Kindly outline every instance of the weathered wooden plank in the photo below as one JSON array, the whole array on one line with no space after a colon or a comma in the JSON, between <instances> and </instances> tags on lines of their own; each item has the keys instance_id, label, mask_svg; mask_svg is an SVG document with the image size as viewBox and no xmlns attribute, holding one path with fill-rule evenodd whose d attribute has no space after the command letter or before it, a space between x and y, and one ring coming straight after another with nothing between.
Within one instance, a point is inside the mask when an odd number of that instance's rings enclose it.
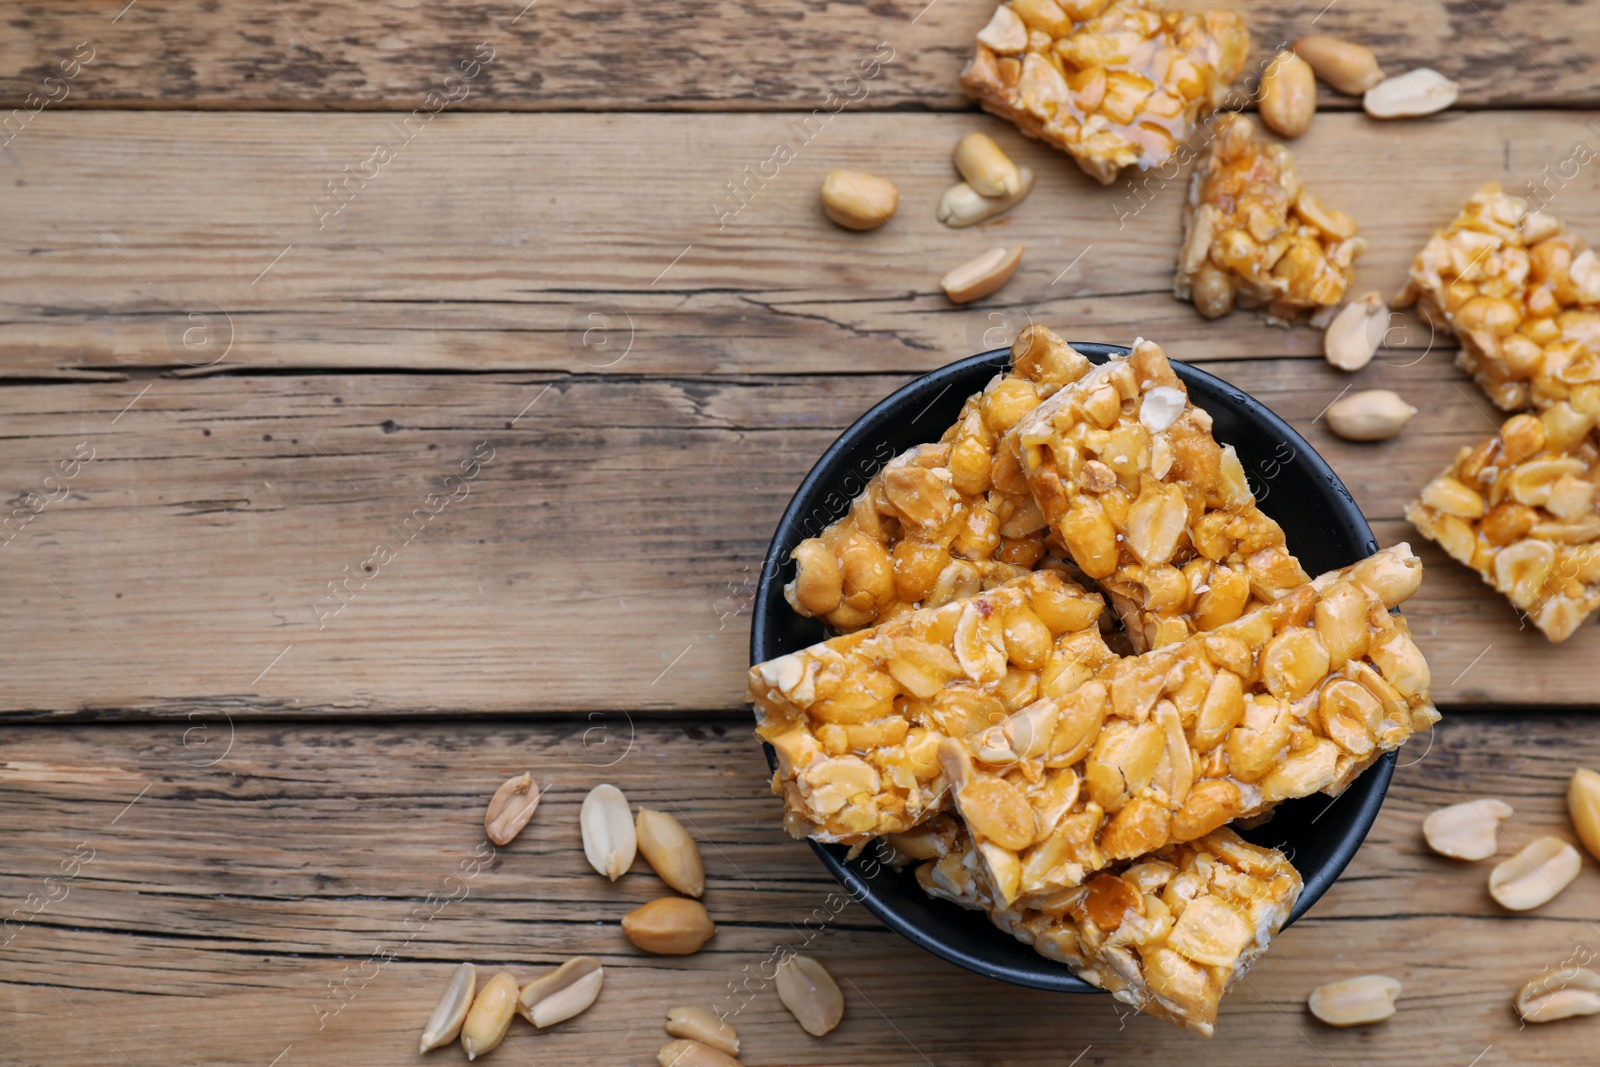
<instances>
[{"instance_id":1,"label":"weathered wooden plank","mask_svg":"<svg viewBox=\"0 0 1600 1067\"><path fill-rule=\"evenodd\" d=\"M1569 834L1561 797L1573 763L1600 764L1600 746L1574 717L1524 712L1449 716L1428 746L1406 751L1380 820L1346 875L1225 1001L1217 1039L1209 1043L1116 1008L1109 999L1026 992L970 975L918 951L843 898L806 847L783 836L759 751L743 720L636 722L632 750L617 760L583 718L532 725L492 724L289 727L240 724L227 752L185 743L182 724L0 729L0 796L11 815L0 829L0 898L10 914L0 999L14 1062L272 1062L392 1063L410 1057L417 1032L453 963L465 958L526 977L573 953L598 955L607 967L606 991L591 1012L544 1035L517 1023L500 1061L652 1063L666 1008L692 1002L734 1011L748 1064L1061 1063L1328 1064L1583 1062L1589 1038L1582 1023L1520 1030L1508 1002L1521 981L1600 949L1594 867L1553 903L1525 916L1499 912L1483 891L1489 865L1446 861L1424 851L1418 827L1426 811L1469 795L1502 795L1518 809L1503 833L1502 854L1540 833ZM634 803L678 811L701 844L718 935L694 958L648 958L626 944L615 925L624 912L664 890L643 864L612 885L586 867L575 822L582 794L601 780L618 783ZM817 954L841 980L848 1004L844 1026L822 1042L804 1037L761 976L782 948ZM1354 1033L1323 1028L1302 1007L1309 989L1335 977L1379 971L1406 984L1397 1017ZM480 868L481 806L500 777L530 766L549 789L528 831Z\"/></svg>"},{"instance_id":2,"label":"weathered wooden plank","mask_svg":"<svg viewBox=\"0 0 1600 1067\"><path fill-rule=\"evenodd\" d=\"M742 707L749 603L771 530L803 472L846 424L905 379L899 376L757 377L739 381L484 375L327 375L20 386L0 390L0 466L17 514L0 558L14 610L0 618L0 661L9 677L0 710L11 715L186 714L220 700L236 714L490 712ZM1397 442L1360 446L1334 441L1316 417L1349 381L1316 360L1246 360L1213 366L1300 426L1343 475L1386 544L1416 536L1400 519L1405 501L1462 446L1490 431L1479 401L1439 352L1409 367L1370 366L1355 383L1395 385L1423 410ZM1428 548L1425 588L1406 610L1433 665L1441 702L1593 702L1592 665L1600 629L1590 625L1564 645L1551 647L1473 576ZM1295 492L1258 471L1266 495Z\"/></svg>"},{"instance_id":3,"label":"weathered wooden plank","mask_svg":"<svg viewBox=\"0 0 1600 1067\"><path fill-rule=\"evenodd\" d=\"M31 377L113 372L135 367L533 369L594 373L712 374L919 370L1002 341L1029 317L1084 338L1126 343L1140 334L1181 346L1192 360L1319 353L1318 331L1270 329L1245 312L1211 323L1169 296L1185 179L1101 189L1063 157L982 116L909 114L841 115L801 145L794 114L730 115L485 115L441 117L370 179L353 178L339 201L326 188L394 133L390 116L49 113L10 145L8 209L0 225L0 344L8 355L0 375ZM1354 211L1371 243L1353 279L1357 290L1396 291L1415 250L1486 179L1520 190L1538 179L1545 204L1591 235L1600 234L1600 170L1567 166L1576 145L1600 146L1592 114L1486 112L1383 125L1359 115L1326 115L1295 147L1304 180L1329 204ZM974 230L949 230L933 218L935 203L954 177L948 154L959 133L976 125L987 128L1041 175L1031 196L1011 214ZM862 236L826 221L816 197L821 174L840 164L878 171L900 183L902 209L892 225ZM942 271L1004 241L1027 245L1022 272L998 295L962 309L949 304L937 287ZM1395 346L1426 347L1416 328L1391 334ZM784 167L770 162L779 143L796 153Z\"/></svg>"},{"instance_id":4,"label":"weathered wooden plank","mask_svg":"<svg viewBox=\"0 0 1600 1067\"><path fill-rule=\"evenodd\" d=\"M104 0L88 5L30 0L13 7L0 53L0 102L7 110L49 100L61 107L404 109L444 106L464 110L756 109L968 107L956 78L993 6L992 0L905 0L869 5L803 3L774 6L709 0L637 5L603 0L577 7L510 0L383 8L294 0L262 6L231 0L198 7L167 0ZM1589 9L1557 2L1457 4L1434 0L1398 7L1370 0L1282 5L1260 0L1220 0L1208 6L1240 10L1255 36L1254 62L1306 32L1333 32L1369 43L1392 73L1428 64L1460 80L1468 106L1594 103L1600 81L1587 36ZM848 81L874 53L889 60L866 81ZM1325 93L1325 106L1350 108L1355 101Z\"/></svg>"}]
</instances>

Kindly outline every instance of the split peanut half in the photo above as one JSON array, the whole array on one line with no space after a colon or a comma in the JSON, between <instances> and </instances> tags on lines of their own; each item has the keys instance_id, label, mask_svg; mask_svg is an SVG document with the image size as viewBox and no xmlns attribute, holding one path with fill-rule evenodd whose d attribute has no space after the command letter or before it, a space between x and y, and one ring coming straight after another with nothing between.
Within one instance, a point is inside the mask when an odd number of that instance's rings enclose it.
<instances>
[{"instance_id":1,"label":"split peanut half","mask_svg":"<svg viewBox=\"0 0 1600 1067\"><path fill-rule=\"evenodd\" d=\"M1443 807L1429 814L1423 824L1424 837L1430 849L1443 856L1474 861L1490 858L1497 851L1497 835L1500 824L1514 813L1512 806L1499 799L1483 798Z\"/></svg>"},{"instance_id":2,"label":"split peanut half","mask_svg":"<svg viewBox=\"0 0 1600 1067\"><path fill-rule=\"evenodd\" d=\"M1326 1024L1341 1027L1361 1025L1378 1022L1393 1016L1396 1010L1395 1002L1402 990L1401 982L1385 975L1364 975L1326 984L1313 991L1308 1000L1308 1006L1313 1015Z\"/></svg>"},{"instance_id":3,"label":"split peanut half","mask_svg":"<svg viewBox=\"0 0 1600 1067\"><path fill-rule=\"evenodd\" d=\"M1022 191L1022 179L1018 168L993 139L986 134L974 131L962 136L954 151L954 162L967 183L978 193L987 197L1014 197Z\"/></svg>"},{"instance_id":4,"label":"split peanut half","mask_svg":"<svg viewBox=\"0 0 1600 1067\"><path fill-rule=\"evenodd\" d=\"M516 1011L538 1028L544 1028L574 1017L592 1005L598 996L603 982L603 966L593 957L581 956L566 961L548 974L524 986L519 994Z\"/></svg>"},{"instance_id":5,"label":"split peanut half","mask_svg":"<svg viewBox=\"0 0 1600 1067\"><path fill-rule=\"evenodd\" d=\"M463 1022L460 1032L461 1045L470 1061L492 1050L503 1041L518 1003L518 984L514 976L502 971L489 980L477 994Z\"/></svg>"},{"instance_id":6,"label":"split peanut half","mask_svg":"<svg viewBox=\"0 0 1600 1067\"><path fill-rule=\"evenodd\" d=\"M1489 878L1489 893L1501 906L1514 911L1523 911L1538 907L1554 898L1576 878L1581 868L1581 858L1573 846L1553 836L1543 836L1535 839L1516 854L1495 867Z\"/></svg>"},{"instance_id":7,"label":"split peanut half","mask_svg":"<svg viewBox=\"0 0 1600 1067\"><path fill-rule=\"evenodd\" d=\"M665 1043L658 1052L658 1064L662 1067L741 1067L740 1062L714 1047L693 1040L680 1039Z\"/></svg>"},{"instance_id":8,"label":"split peanut half","mask_svg":"<svg viewBox=\"0 0 1600 1067\"><path fill-rule=\"evenodd\" d=\"M540 791L532 778L530 771L506 780L497 790L491 799L484 817L485 831L491 842L498 846L507 845L518 835L532 817L540 801Z\"/></svg>"},{"instance_id":9,"label":"split peanut half","mask_svg":"<svg viewBox=\"0 0 1600 1067\"><path fill-rule=\"evenodd\" d=\"M696 899L703 894L705 881L702 859L695 841L671 814L641 808L637 815L636 830L638 848L650 865L668 886Z\"/></svg>"},{"instance_id":10,"label":"split peanut half","mask_svg":"<svg viewBox=\"0 0 1600 1067\"><path fill-rule=\"evenodd\" d=\"M1459 85L1431 68L1418 68L1405 74L1383 80L1365 91L1363 98L1363 108L1369 116L1381 119L1426 116L1445 109L1454 104L1459 92Z\"/></svg>"},{"instance_id":11,"label":"split peanut half","mask_svg":"<svg viewBox=\"0 0 1600 1067\"><path fill-rule=\"evenodd\" d=\"M1417 409L1391 390L1376 389L1348 394L1331 404L1325 414L1330 429L1339 436L1348 440L1364 442L1386 440L1398 434L1416 413Z\"/></svg>"},{"instance_id":12,"label":"split peanut half","mask_svg":"<svg viewBox=\"0 0 1600 1067\"><path fill-rule=\"evenodd\" d=\"M730 1056L738 1056L740 1044L736 1028L709 1010L698 1006L681 1006L669 1009L665 1025L666 1032L671 1036L698 1042L716 1049Z\"/></svg>"},{"instance_id":13,"label":"split peanut half","mask_svg":"<svg viewBox=\"0 0 1600 1067\"><path fill-rule=\"evenodd\" d=\"M951 302L964 304L994 293L1010 280L1020 265L1023 245L1008 251L1005 247L997 247L954 268L941 279L941 285Z\"/></svg>"},{"instance_id":14,"label":"split peanut half","mask_svg":"<svg viewBox=\"0 0 1600 1067\"><path fill-rule=\"evenodd\" d=\"M461 1031L463 1023L473 1002L476 983L475 965L468 962L460 965L452 975L444 992L429 1017L419 1043L419 1052L426 1052L454 1041Z\"/></svg>"},{"instance_id":15,"label":"split peanut half","mask_svg":"<svg viewBox=\"0 0 1600 1067\"><path fill-rule=\"evenodd\" d=\"M1567 799L1570 820L1581 842L1593 857L1600 860L1600 774L1588 769L1580 768L1575 771L1569 784Z\"/></svg>"},{"instance_id":16,"label":"split peanut half","mask_svg":"<svg viewBox=\"0 0 1600 1067\"><path fill-rule=\"evenodd\" d=\"M807 1032L819 1037L831 1032L841 1021L844 1010L843 995L837 984L821 963L810 957L796 954L780 965L777 975L777 990L780 1000Z\"/></svg>"},{"instance_id":17,"label":"split peanut half","mask_svg":"<svg viewBox=\"0 0 1600 1067\"><path fill-rule=\"evenodd\" d=\"M1518 1014L1525 1022L1542 1023L1578 1016L1600 1015L1600 974L1582 967L1573 967L1568 970L1549 972L1525 984L1512 1002Z\"/></svg>"},{"instance_id":18,"label":"split peanut half","mask_svg":"<svg viewBox=\"0 0 1600 1067\"><path fill-rule=\"evenodd\" d=\"M580 812L580 824L586 859L595 870L614 881L631 867L637 851L637 841L633 821L625 795L614 785L602 784L593 788L583 802Z\"/></svg>"}]
</instances>

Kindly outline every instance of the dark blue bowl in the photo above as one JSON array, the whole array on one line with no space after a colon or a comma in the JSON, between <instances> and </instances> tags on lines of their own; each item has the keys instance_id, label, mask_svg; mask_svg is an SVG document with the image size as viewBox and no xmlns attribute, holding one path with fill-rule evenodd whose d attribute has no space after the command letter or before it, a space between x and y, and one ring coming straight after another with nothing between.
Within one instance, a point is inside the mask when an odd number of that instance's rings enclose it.
<instances>
[{"instance_id":1,"label":"dark blue bowl","mask_svg":"<svg viewBox=\"0 0 1600 1067\"><path fill-rule=\"evenodd\" d=\"M770 543L753 607L751 659L755 664L808 646L828 636L820 621L797 615L784 600L782 586L793 577L792 548L843 515L869 478L891 457L917 444L937 440L967 399L1009 363L1009 349L998 349L957 361L912 381L870 409L825 451L797 489ZM1264 511L1280 523L1295 554L1312 575L1349 564L1377 551L1376 539L1345 486L1302 437L1260 402L1210 373L1173 361L1193 400L1213 417L1215 438L1235 447ZM873 861L870 848L854 861L846 861L844 847L811 843L818 856L850 894L887 925L929 952L981 975L1024 986L1066 992L1098 991L989 923L985 915L929 898L917 885L910 870L897 872ZM1253 842L1283 849L1304 878L1304 889L1288 922L1301 917L1341 874L1373 824L1393 773L1396 754L1390 753L1362 775L1335 801L1318 794L1280 804L1270 822L1242 834ZM1116 346L1073 342L1073 347L1098 363L1129 350Z\"/></svg>"}]
</instances>

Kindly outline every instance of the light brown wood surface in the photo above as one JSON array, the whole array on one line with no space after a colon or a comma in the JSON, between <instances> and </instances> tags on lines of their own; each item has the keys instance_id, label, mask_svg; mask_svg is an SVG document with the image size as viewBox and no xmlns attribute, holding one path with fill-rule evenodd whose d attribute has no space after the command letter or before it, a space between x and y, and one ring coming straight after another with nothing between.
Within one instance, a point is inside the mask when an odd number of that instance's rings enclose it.
<instances>
[{"instance_id":1,"label":"light brown wood surface","mask_svg":"<svg viewBox=\"0 0 1600 1067\"><path fill-rule=\"evenodd\" d=\"M849 1005L844 1026L821 1042L805 1036L763 985L736 1017L748 1064L1572 1066L1593 1059L1594 1019L1520 1029L1508 1002L1523 980L1600 953L1600 887L1593 862L1558 900L1527 916L1499 912L1483 888L1489 865L1445 862L1420 846L1425 812L1471 794L1512 802L1500 855L1545 831L1570 837L1560 797L1574 764L1599 765L1600 626L1550 647L1474 577L1425 544L1426 579L1405 613L1431 665L1444 724L1404 754L1385 808L1349 872L1228 998L1210 1044L1094 997L1059 997L982 980L918 951L852 903L813 937L805 923L837 887L808 849L783 835L743 697L750 599L774 522L812 461L856 416L913 376L1046 322L1071 338L1125 343L1146 335L1253 393L1294 424L1343 477L1384 544L1411 539L1404 502L1462 446L1491 432L1496 413L1453 366L1454 343L1399 315L1376 362L1353 378L1325 366L1317 331L1271 329L1245 313L1208 323L1169 295L1185 175L1098 187L1066 159L971 108L954 81L989 1L360 4L303 0L32 0L8 6L0 39L0 117L21 108L0 137L0 493L8 510L56 496L0 545L0 666L0 1039L6 1064L378 1064L413 1063L416 1036L450 969L463 958L524 976L578 952L605 960L607 987L594 1010L543 1035L520 1023L492 1063L653 1064L672 1004L738 1005L727 984L758 972L779 944L813 951L841 978ZM1370 42L1391 74L1426 63L1463 83L1460 107L1420 122L1374 123L1336 94L1293 150L1309 188L1357 217L1369 242L1353 286L1393 293L1418 246L1485 180L1528 191L1593 239L1600 235L1600 169L1570 162L1600 148L1594 2L1227 2L1251 23L1256 66L1281 42L1318 29ZM618 935L619 916L663 890L643 864L612 886L583 863L575 819L581 796L600 780L619 783L634 802L679 811L704 852L718 937L691 959L644 958ZM976 127L993 134L1039 181L1018 210L972 231L934 221L955 138ZM903 194L894 228L849 235L825 221L815 194L822 173L843 165L890 176ZM1406 984L1399 1015L1376 1028L1335 1032L1302 1007L1317 983L1378 970ZM1399 389L1421 412L1396 442L1356 446L1331 437L1319 415L1346 386ZM489 792L525 767L550 789L527 833L463 883ZM956 309L937 290L942 270L998 243L1027 245L1021 273L994 298ZM418 134L401 126L482 43L495 54ZM340 208L328 190L382 145L394 156ZM881 43L894 54L862 87L844 82ZM62 493L44 479L92 450ZM60 62L93 53L61 91ZM794 160L756 179L781 143ZM825 121L829 92L858 96Z\"/></svg>"},{"instance_id":2,"label":"light brown wood surface","mask_svg":"<svg viewBox=\"0 0 1600 1067\"><path fill-rule=\"evenodd\" d=\"M568 6L544 0L375 5L294 0L220 0L202 5L174 0L26 0L14 4L0 48L0 99L9 109L40 88L47 70L86 40L95 51L61 104L68 107L379 110L403 111L421 106L428 92L461 93L445 81L481 42L493 46L495 59L468 83L471 92L452 106L465 110L795 110L828 106L829 93L859 93L845 78L884 41L895 57L871 83L865 107L951 110L968 106L955 79L995 4L987 0L897 0L863 5L806 0L767 4L688 0L640 3L606 0ZM1230 8L1244 14L1253 36L1252 69L1282 43L1319 31L1368 42L1391 74L1427 64L1462 82L1464 101L1473 106L1593 104L1600 96L1600 69L1580 9L1552 0L1507 4L1422 0L1402 5L1362 0L1284 5L1264 0L1226 0L1173 6ZM1324 103L1349 108L1355 102L1324 92Z\"/></svg>"},{"instance_id":3,"label":"light brown wood surface","mask_svg":"<svg viewBox=\"0 0 1600 1067\"><path fill-rule=\"evenodd\" d=\"M452 968L461 959L528 979L569 954L592 953L606 965L606 987L591 1011L542 1035L520 1021L490 1063L653 1064L666 1009L682 1002L734 1010L747 1064L973 1064L1166 1063L1190 1065L1451 1064L1581 1064L1592 1045L1592 1020L1519 1029L1509 1001L1522 981L1600 948L1600 877L1592 863L1557 901L1524 916L1499 911L1484 889L1490 864L1442 860L1423 849L1419 823L1428 810L1471 793L1503 796L1518 812L1502 833L1501 857L1541 832L1570 837L1561 797L1574 762L1600 765L1600 744L1569 715L1454 716L1402 757L1384 812L1344 878L1276 945L1225 1003L1211 1043L1117 1008L1109 998L1024 991L970 975L911 946L853 903L845 905L807 847L784 836L748 721L576 719L544 724L414 724L376 736L368 725L229 725L218 715L185 724L0 729L0 798L12 814L0 887L6 901L53 897L31 922L12 924L1 1004L9 1014L7 1062L160 1063L266 1064L289 1048L282 1063L410 1063L421 1026ZM576 823L581 797L601 780L619 784L633 804L676 813L700 844L717 936L693 958L646 957L623 940L617 923L626 911L666 891L642 859L614 885L586 866ZM820 1042L803 1034L758 976L778 945L822 958L839 980L848 1002L843 1026ZM1343 1032L1320 1025L1303 1008L1310 989L1336 978L1378 971L1405 984L1398 1015L1377 1027ZM529 828L478 871L482 805L500 779L528 767L547 790ZM83 856L76 878L62 878L61 862ZM457 1047L429 1059L463 1062ZM727 987L751 978L741 997Z\"/></svg>"},{"instance_id":4,"label":"light brown wood surface","mask_svg":"<svg viewBox=\"0 0 1600 1067\"><path fill-rule=\"evenodd\" d=\"M46 377L155 367L193 373L245 368L488 370L533 368L580 374L917 372L989 346L1031 318L1078 337L1121 343L1152 336L1190 360L1321 354L1318 331L1269 329L1248 313L1211 323L1170 296L1186 177L1101 187L1060 154L983 115L841 114L803 144L793 115L441 115L319 227L326 183L396 138L388 115L45 113L14 139L7 191L9 239L0 250L0 337L9 376ZM1556 184L1576 145L1600 155L1600 120L1595 112L1489 112L1383 124L1359 114L1324 114L1293 147L1303 181L1327 204L1353 212L1370 244L1353 274L1356 290L1398 291L1414 254L1483 182L1496 181L1515 192L1544 181L1546 203L1582 233L1600 234L1595 165ZM940 195L957 177L948 155L957 137L973 127L988 130L1039 175L1036 189L1015 211L974 229L951 230L933 217ZM866 235L843 231L824 218L816 192L823 174L838 165L882 172L901 186L901 208L892 224ZM937 286L942 273L985 248L1024 243L1021 273L993 299L952 307ZM1430 332L1416 326L1391 331L1389 344L1424 351ZM768 181L759 172L779 143L797 154Z\"/></svg>"},{"instance_id":5,"label":"light brown wood surface","mask_svg":"<svg viewBox=\"0 0 1600 1067\"><path fill-rule=\"evenodd\" d=\"M0 392L8 461L22 489L44 490L43 478L82 444L95 452L61 501L49 504L0 549L15 610L0 618L0 645L15 659L0 711L11 716L184 714L215 699L243 715L398 714L743 708L749 609L771 532L792 491L818 454L858 415L905 380L894 375L590 378L490 374L429 376L334 374L16 386ZM1462 447L1492 432L1487 406L1440 352L1345 376L1312 359L1224 361L1207 365L1292 421L1345 479L1383 543L1417 542L1428 566L1422 592L1404 609L1433 669L1440 703L1589 703L1600 628L1589 626L1553 647L1471 574L1455 565L1402 521L1405 502ZM1402 438L1374 446L1340 442L1318 416L1351 383L1397 387L1423 408ZM459 496L423 524L412 515L433 493ZM446 481L476 456L488 458L472 481ZM1264 502L1297 489L1262 477Z\"/></svg>"}]
</instances>

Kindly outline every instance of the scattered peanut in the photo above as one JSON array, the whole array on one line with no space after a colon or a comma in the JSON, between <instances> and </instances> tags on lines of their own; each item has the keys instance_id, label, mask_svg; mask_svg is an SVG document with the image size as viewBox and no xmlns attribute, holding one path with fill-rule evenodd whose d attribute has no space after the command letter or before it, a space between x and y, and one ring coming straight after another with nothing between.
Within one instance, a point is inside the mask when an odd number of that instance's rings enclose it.
<instances>
[{"instance_id":1,"label":"scattered peanut","mask_svg":"<svg viewBox=\"0 0 1600 1067\"><path fill-rule=\"evenodd\" d=\"M636 832L638 847L650 865L667 885L689 896L699 898L704 890L704 868L697 845L680 823L670 814L641 808L637 815Z\"/></svg>"},{"instance_id":2,"label":"scattered peanut","mask_svg":"<svg viewBox=\"0 0 1600 1067\"><path fill-rule=\"evenodd\" d=\"M1325 413L1330 429L1344 439L1356 441L1376 441L1388 439L1398 434L1418 410L1391 390L1367 390L1346 395L1333 403Z\"/></svg>"},{"instance_id":3,"label":"scattered peanut","mask_svg":"<svg viewBox=\"0 0 1600 1067\"><path fill-rule=\"evenodd\" d=\"M614 881L631 867L637 851L637 840L626 797L616 786L601 784L593 788L583 802L580 812L580 825L586 858L595 870Z\"/></svg>"},{"instance_id":4,"label":"scattered peanut","mask_svg":"<svg viewBox=\"0 0 1600 1067\"><path fill-rule=\"evenodd\" d=\"M1510 910L1523 911L1537 907L1551 900L1575 879L1581 867L1581 858L1573 846L1553 836L1544 836L1535 839L1515 855L1496 866L1489 878L1489 894L1502 906Z\"/></svg>"},{"instance_id":5,"label":"scattered peanut","mask_svg":"<svg viewBox=\"0 0 1600 1067\"><path fill-rule=\"evenodd\" d=\"M669 1035L694 1041L710 1046L730 1056L738 1056L740 1044L737 1032L734 1027L707 1009L695 1006L682 1006L669 1009L664 1029Z\"/></svg>"},{"instance_id":6,"label":"scattered peanut","mask_svg":"<svg viewBox=\"0 0 1600 1067\"><path fill-rule=\"evenodd\" d=\"M456 1039L474 999L476 977L475 966L470 962L461 964L452 975L446 989L430 1015L419 1043L419 1052L423 1053L450 1043Z\"/></svg>"},{"instance_id":7,"label":"scattered peanut","mask_svg":"<svg viewBox=\"0 0 1600 1067\"><path fill-rule=\"evenodd\" d=\"M974 131L966 134L958 141L954 151L954 162L966 182L981 195L989 197L1014 197L1021 189L1021 178L1018 168L993 139L983 132Z\"/></svg>"},{"instance_id":8,"label":"scattered peanut","mask_svg":"<svg viewBox=\"0 0 1600 1067\"><path fill-rule=\"evenodd\" d=\"M1030 167L1019 167L1020 184L1017 192L1009 196L995 197L982 195L965 181L948 188L942 197L936 213L939 221L953 228L970 226L1008 211L1028 195L1036 178Z\"/></svg>"},{"instance_id":9,"label":"scattered peanut","mask_svg":"<svg viewBox=\"0 0 1600 1067\"><path fill-rule=\"evenodd\" d=\"M1593 857L1600 860L1600 773L1580 767L1575 771L1569 784L1567 803L1570 820L1581 842Z\"/></svg>"},{"instance_id":10,"label":"scattered peanut","mask_svg":"<svg viewBox=\"0 0 1600 1067\"><path fill-rule=\"evenodd\" d=\"M1324 349L1327 362L1336 368L1347 371L1359 370L1370 362L1382 341L1388 323L1388 309L1380 293L1370 291L1343 307L1326 328L1324 336Z\"/></svg>"},{"instance_id":11,"label":"scattered peanut","mask_svg":"<svg viewBox=\"0 0 1600 1067\"><path fill-rule=\"evenodd\" d=\"M898 190L890 181L868 173L845 170L833 170L824 177L821 192L825 212L831 220L842 227L857 231L866 231L876 228L886 222L894 215L898 205Z\"/></svg>"},{"instance_id":12,"label":"scattered peanut","mask_svg":"<svg viewBox=\"0 0 1600 1067\"><path fill-rule=\"evenodd\" d=\"M780 1000L807 1032L815 1036L823 1036L838 1026L844 1011L844 1002L841 990L822 964L813 958L795 954L778 968L776 984Z\"/></svg>"},{"instance_id":13,"label":"scattered peanut","mask_svg":"<svg viewBox=\"0 0 1600 1067\"><path fill-rule=\"evenodd\" d=\"M1425 116L1445 109L1456 101L1460 85L1429 68L1419 68L1405 74L1383 80L1366 91L1363 97L1363 108L1369 116L1381 119Z\"/></svg>"},{"instance_id":14,"label":"scattered peanut","mask_svg":"<svg viewBox=\"0 0 1600 1067\"><path fill-rule=\"evenodd\" d=\"M1374 974L1355 977L1323 985L1313 991L1308 1000L1308 1006L1313 1015L1326 1024L1341 1027L1375 1023L1395 1015L1395 1001L1403 990L1400 982L1388 976Z\"/></svg>"},{"instance_id":15,"label":"scattered peanut","mask_svg":"<svg viewBox=\"0 0 1600 1067\"><path fill-rule=\"evenodd\" d=\"M1566 971L1549 972L1525 984L1512 1002L1518 1014L1525 1022L1542 1023L1578 1016L1600 1015L1600 974L1582 967L1573 967Z\"/></svg>"},{"instance_id":16,"label":"scattered peanut","mask_svg":"<svg viewBox=\"0 0 1600 1067\"><path fill-rule=\"evenodd\" d=\"M662 1067L741 1067L739 1061L713 1047L694 1040L680 1039L664 1044L658 1052L658 1064Z\"/></svg>"},{"instance_id":17,"label":"scattered peanut","mask_svg":"<svg viewBox=\"0 0 1600 1067\"><path fill-rule=\"evenodd\" d=\"M964 304L991 294L999 289L1014 275L1020 264L1023 245L1009 251L1003 247L997 247L953 269L941 279L941 285L950 300L958 304Z\"/></svg>"},{"instance_id":18,"label":"scattered peanut","mask_svg":"<svg viewBox=\"0 0 1600 1067\"><path fill-rule=\"evenodd\" d=\"M1304 37L1294 42L1293 51L1310 65L1316 76L1340 92L1349 95L1361 95L1384 79L1384 75L1372 51L1362 45L1331 36L1318 34Z\"/></svg>"},{"instance_id":19,"label":"scattered peanut","mask_svg":"<svg viewBox=\"0 0 1600 1067\"><path fill-rule=\"evenodd\" d=\"M1455 804L1435 810L1426 817L1423 824L1424 837L1430 849L1443 856L1474 861L1488 858L1496 852L1498 826L1513 814L1513 808L1501 799L1485 798Z\"/></svg>"},{"instance_id":20,"label":"scattered peanut","mask_svg":"<svg viewBox=\"0 0 1600 1067\"><path fill-rule=\"evenodd\" d=\"M1316 87L1312 66L1293 51L1278 53L1261 78L1259 109L1262 120L1270 128L1286 138L1298 137L1309 128L1316 110Z\"/></svg>"},{"instance_id":21,"label":"scattered peanut","mask_svg":"<svg viewBox=\"0 0 1600 1067\"><path fill-rule=\"evenodd\" d=\"M529 771L505 781L493 795L486 811L484 822L487 837L497 846L507 845L521 832L537 808L540 798L540 792Z\"/></svg>"},{"instance_id":22,"label":"scattered peanut","mask_svg":"<svg viewBox=\"0 0 1600 1067\"><path fill-rule=\"evenodd\" d=\"M489 980L477 994L466 1016L460 1031L461 1045L469 1060L493 1050L504 1039L518 1002L518 985L514 975L502 971Z\"/></svg>"},{"instance_id":23,"label":"scattered peanut","mask_svg":"<svg viewBox=\"0 0 1600 1067\"><path fill-rule=\"evenodd\" d=\"M678 897L666 897L647 903L627 914L622 921L623 932L634 945L647 952L663 955L686 955L696 953L715 933L715 926L703 905L696 901Z\"/></svg>"},{"instance_id":24,"label":"scattered peanut","mask_svg":"<svg viewBox=\"0 0 1600 1067\"><path fill-rule=\"evenodd\" d=\"M591 1006L599 994L603 981L603 967L594 957L580 956L566 961L549 973L523 987L518 997L516 1011L536 1027L544 1028L574 1017Z\"/></svg>"}]
</instances>

